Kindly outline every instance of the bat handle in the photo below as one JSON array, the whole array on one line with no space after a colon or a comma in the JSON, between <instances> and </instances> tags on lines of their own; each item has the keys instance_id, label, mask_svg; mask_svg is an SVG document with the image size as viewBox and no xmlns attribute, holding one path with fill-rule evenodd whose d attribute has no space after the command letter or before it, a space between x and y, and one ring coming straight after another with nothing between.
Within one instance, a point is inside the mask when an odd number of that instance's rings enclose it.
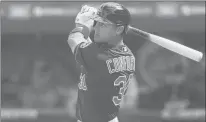
<instances>
[{"instance_id":1,"label":"bat handle","mask_svg":"<svg viewBox=\"0 0 206 122\"><path fill-rule=\"evenodd\" d=\"M144 31L131 26L130 27L129 25L128 30L130 30L136 34L137 34L142 37L148 40L150 39L150 33Z\"/></svg>"}]
</instances>

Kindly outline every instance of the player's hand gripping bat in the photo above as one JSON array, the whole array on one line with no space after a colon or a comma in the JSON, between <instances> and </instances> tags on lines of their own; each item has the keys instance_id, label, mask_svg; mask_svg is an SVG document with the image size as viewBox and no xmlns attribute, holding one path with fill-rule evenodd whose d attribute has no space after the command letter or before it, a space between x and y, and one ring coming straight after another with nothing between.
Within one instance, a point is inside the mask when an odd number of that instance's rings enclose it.
<instances>
[{"instance_id":1,"label":"player's hand gripping bat","mask_svg":"<svg viewBox=\"0 0 206 122\"><path fill-rule=\"evenodd\" d=\"M201 58L202 60L203 54L203 53L188 47L173 41L156 35L149 33L139 29L135 28L131 26L129 26L130 31L131 30L137 34L148 40L153 42L154 43L158 44L158 45L163 47L169 50L179 54L195 61L200 62Z\"/></svg>"}]
</instances>

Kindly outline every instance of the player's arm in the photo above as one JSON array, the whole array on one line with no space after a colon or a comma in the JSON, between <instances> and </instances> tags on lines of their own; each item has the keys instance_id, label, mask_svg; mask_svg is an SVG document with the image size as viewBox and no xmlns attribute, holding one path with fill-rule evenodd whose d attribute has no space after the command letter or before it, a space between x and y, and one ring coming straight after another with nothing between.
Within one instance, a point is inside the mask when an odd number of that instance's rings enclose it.
<instances>
[{"instance_id":1,"label":"player's arm","mask_svg":"<svg viewBox=\"0 0 206 122\"><path fill-rule=\"evenodd\" d=\"M75 21L76 25L76 28L72 30L67 41L73 53L74 53L75 59L78 63L85 65L88 65L95 61L94 60L98 51L96 50L98 50L97 46L93 43L90 42L92 42L90 38L89 39L90 31L91 31L93 27L94 21L91 17L95 13L96 9L88 6L83 6L81 10L78 14Z\"/></svg>"},{"instance_id":2,"label":"player's arm","mask_svg":"<svg viewBox=\"0 0 206 122\"><path fill-rule=\"evenodd\" d=\"M85 39L85 36L83 35L86 35L84 31L86 31L83 29L87 29L86 28L78 26L76 28L72 30L69 36L67 41L73 53L75 52L76 47L82 43L89 43L92 41L89 39Z\"/></svg>"},{"instance_id":3,"label":"player's arm","mask_svg":"<svg viewBox=\"0 0 206 122\"><path fill-rule=\"evenodd\" d=\"M69 36L67 41L75 57L75 60L79 63L85 65L89 63L91 63L93 62L96 55L97 50L98 50L96 45L93 43L92 42L90 38L87 36L89 36L88 32L88 28L84 27L80 26L82 27L77 26L76 28L72 30ZM86 31L86 35L85 33Z\"/></svg>"},{"instance_id":4,"label":"player's arm","mask_svg":"<svg viewBox=\"0 0 206 122\"><path fill-rule=\"evenodd\" d=\"M88 38L90 34L90 32L93 26L94 22L94 20L90 18L96 13L96 10L97 12L96 8L90 7L86 5L84 5L81 9L81 10L77 15L75 20L76 26L76 28L72 30L70 34L68 39L68 43L73 53L74 53L75 50L77 46L84 42L90 42L92 41Z\"/></svg>"}]
</instances>

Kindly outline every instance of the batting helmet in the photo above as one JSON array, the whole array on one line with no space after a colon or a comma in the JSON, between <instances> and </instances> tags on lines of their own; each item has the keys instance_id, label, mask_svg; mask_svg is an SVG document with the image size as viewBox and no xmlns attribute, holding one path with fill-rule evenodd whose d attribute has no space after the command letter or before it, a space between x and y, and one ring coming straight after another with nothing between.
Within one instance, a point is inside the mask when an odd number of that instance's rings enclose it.
<instances>
[{"instance_id":1,"label":"batting helmet","mask_svg":"<svg viewBox=\"0 0 206 122\"><path fill-rule=\"evenodd\" d=\"M127 8L126 8L122 5L118 3L112 2L109 2L101 4L98 10L96 15L95 15L93 19L96 21L104 23L108 23L113 24L126 26L129 25L131 18L130 12L129 12Z\"/></svg>"}]
</instances>

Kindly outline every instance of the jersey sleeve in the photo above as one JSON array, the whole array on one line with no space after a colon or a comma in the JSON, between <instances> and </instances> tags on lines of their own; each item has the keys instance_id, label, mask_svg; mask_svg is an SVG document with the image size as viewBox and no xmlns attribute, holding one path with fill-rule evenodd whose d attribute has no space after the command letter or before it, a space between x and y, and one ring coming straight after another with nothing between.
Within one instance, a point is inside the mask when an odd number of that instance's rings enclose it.
<instances>
[{"instance_id":1,"label":"jersey sleeve","mask_svg":"<svg viewBox=\"0 0 206 122\"><path fill-rule=\"evenodd\" d=\"M74 55L75 53L75 58L76 62L80 63L80 64L85 66L86 67L88 65L93 63L94 62L95 62L98 52L98 48L96 44L91 42L84 42L80 43L76 48L75 51Z\"/></svg>"}]
</instances>

